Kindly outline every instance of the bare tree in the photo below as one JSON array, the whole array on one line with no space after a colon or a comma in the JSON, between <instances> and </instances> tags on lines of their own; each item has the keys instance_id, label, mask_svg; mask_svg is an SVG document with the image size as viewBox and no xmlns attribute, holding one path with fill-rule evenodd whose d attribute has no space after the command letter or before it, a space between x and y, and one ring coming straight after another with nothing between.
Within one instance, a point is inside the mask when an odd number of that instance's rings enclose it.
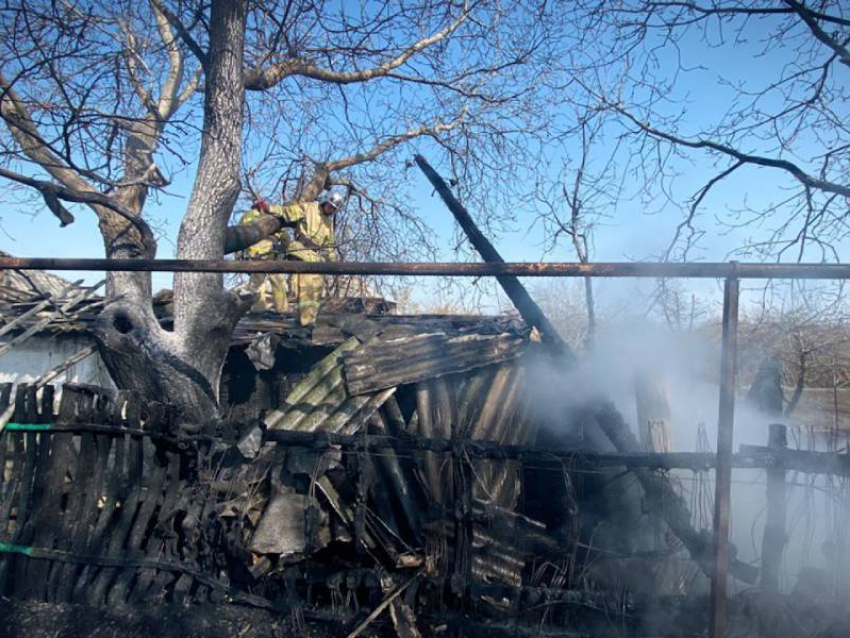
<instances>
[{"instance_id":1,"label":"bare tree","mask_svg":"<svg viewBox=\"0 0 850 638\"><path fill-rule=\"evenodd\" d=\"M850 32L847 4L834 0L723 0L689 1L615 0L603 2L579 2L572 5L572 16L584 37L573 65L582 68L582 82L592 103L617 115L637 159L638 179L669 196L671 185L695 174L690 162L707 162L704 181L688 199L673 197L686 210L666 256L684 257L706 230L699 217L714 191L733 182L743 193L737 203L727 201L729 226L752 225L760 230L741 251L780 257L840 259L840 245L847 237L850 154L850 131L846 114ZM746 198L755 179L775 190L770 202L751 203ZM718 109L701 108L701 102L716 104L719 94L726 98Z\"/></svg>"},{"instance_id":2,"label":"bare tree","mask_svg":"<svg viewBox=\"0 0 850 638\"><path fill-rule=\"evenodd\" d=\"M562 241L566 239L579 262L587 264L591 261L594 231L603 219L610 216L615 207L621 189L614 163L618 149L616 142L607 148L604 133L606 121L600 113L589 112L577 117L575 124L554 141L565 146L561 172L553 182L540 184L536 197L539 204L538 219L542 222L548 251L559 249ZM593 349L597 325L592 278L584 278L584 302L587 319L583 344L586 349Z\"/></svg>"},{"instance_id":3,"label":"bare tree","mask_svg":"<svg viewBox=\"0 0 850 638\"><path fill-rule=\"evenodd\" d=\"M0 136L0 178L35 190L63 226L74 221L72 210L82 205L97 215L107 257L120 260L155 256L157 247L145 201L167 186L171 176L181 170L194 171L194 181L177 238L177 258L219 258L279 229L277 220L267 217L246 228L227 227L244 184L264 187L276 180L282 197L308 200L333 183L355 184L361 213L342 220L352 255L394 254L411 245L409 228L426 240L428 233L390 186L370 188L397 160L401 146L423 137L434 141L473 171L508 165L515 158L514 137L531 115L531 84L551 54L547 3L449 2L382 2L361 4L262 0L165 1L131 2L124 0L57 3L44 0L26 0L0 8L0 115L5 126ZM225 289L220 275L184 273L174 275L174 330L164 330L152 313L149 273L112 273L107 284L110 301L95 328L102 356L118 385L179 406L194 419L216 416L220 373L234 324L251 303L250 292Z\"/></svg>"},{"instance_id":4,"label":"bare tree","mask_svg":"<svg viewBox=\"0 0 850 638\"><path fill-rule=\"evenodd\" d=\"M749 310L742 320L742 372L745 380L752 379L757 369L767 357L778 364L783 386L787 389L783 410L786 415L793 415L808 388L834 389L845 386L850 380L850 331L848 327L850 317L843 288L824 288L823 283L806 286L795 282L788 286L779 295L777 290L769 290L757 307Z\"/></svg>"}]
</instances>

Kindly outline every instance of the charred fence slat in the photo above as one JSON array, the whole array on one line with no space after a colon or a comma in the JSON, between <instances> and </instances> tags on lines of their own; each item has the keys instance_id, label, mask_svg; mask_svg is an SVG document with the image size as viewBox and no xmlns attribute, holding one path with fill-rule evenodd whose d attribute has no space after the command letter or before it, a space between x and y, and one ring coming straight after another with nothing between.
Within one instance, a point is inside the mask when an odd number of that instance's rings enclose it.
<instances>
[{"instance_id":1,"label":"charred fence slat","mask_svg":"<svg viewBox=\"0 0 850 638\"><path fill-rule=\"evenodd\" d=\"M126 392L69 383L63 387L58 414L54 414L54 388L21 383L15 391L14 418L0 436L0 595L54 602L118 605L162 598L184 603L204 598L213 590L237 597L241 595L195 554L185 539L195 533L205 501L187 481L193 455L180 449L175 438L166 435L172 425L165 405L143 404ZM8 409L13 386L0 384L0 412Z\"/></svg>"}]
</instances>

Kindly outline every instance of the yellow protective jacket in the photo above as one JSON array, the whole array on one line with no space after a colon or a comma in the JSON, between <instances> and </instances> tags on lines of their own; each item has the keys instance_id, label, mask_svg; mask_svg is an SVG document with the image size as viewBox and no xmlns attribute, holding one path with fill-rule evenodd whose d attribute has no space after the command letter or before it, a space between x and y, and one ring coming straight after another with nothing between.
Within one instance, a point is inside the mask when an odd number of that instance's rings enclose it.
<instances>
[{"instance_id":1,"label":"yellow protective jacket","mask_svg":"<svg viewBox=\"0 0 850 638\"><path fill-rule=\"evenodd\" d=\"M292 240L288 236L283 240L287 258L313 262L318 261L337 261L337 256L334 235L334 215L324 215L317 202L300 202L289 204L269 206L270 214L281 217L291 224L295 223Z\"/></svg>"},{"instance_id":2,"label":"yellow protective jacket","mask_svg":"<svg viewBox=\"0 0 850 638\"><path fill-rule=\"evenodd\" d=\"M287 229L283 229L272 236L267 237L245 249L244 253L251 259L271 259L282 254L284 247L289 240ZM251 209L240 218L239 224L248 224L260 217L263 213L256 209Z\"/></svg>"}]
</instances>

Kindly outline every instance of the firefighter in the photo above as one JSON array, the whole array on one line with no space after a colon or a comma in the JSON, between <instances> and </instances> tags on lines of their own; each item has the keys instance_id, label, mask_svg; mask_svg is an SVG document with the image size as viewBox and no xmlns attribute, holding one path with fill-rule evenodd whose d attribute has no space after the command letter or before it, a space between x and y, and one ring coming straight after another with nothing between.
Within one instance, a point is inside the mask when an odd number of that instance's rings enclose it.
<instances>
[{"instance_id":1,"label":"firefighter","mask_svg":"<svg viewBox=\"0 0 850 638\"><path fill-rule=\"evenodd\" d=\"M289 308L287 296L288 292L286 278L283 273L250 273L250 285L259 293L252 307L252 312L261 312L272 309L278 312L287 312ZM248 259L265 260L283 259L285 245L288 240L287 230L283 229L274 235L267 237L247 248L244 253ZM248 224L256 220L263 212L263 208L257 208L257 204L264 205L259 202L239 220L239 224Z\"/></svg>"},{"instance_id":2,"label":"firefighter","mask_svg":"<svg viewBox=\"0 0 850 638\"><path fill-rule=\"evenodd\" d=\"M344 198L338 193L330 191L318 202L302 202L280 205L269 205L262 201L255 202L254 209L283 219L286 226L292 229L294 235L291 239L286 235L284 241L285 258L309 262L337 261L334 234L334 216L341 206ZM298 302L300 325L309 326L315 323L324 288L324 281L322 275L297 273L292 276L290 283Z\"/></svg>"}]
</instances>

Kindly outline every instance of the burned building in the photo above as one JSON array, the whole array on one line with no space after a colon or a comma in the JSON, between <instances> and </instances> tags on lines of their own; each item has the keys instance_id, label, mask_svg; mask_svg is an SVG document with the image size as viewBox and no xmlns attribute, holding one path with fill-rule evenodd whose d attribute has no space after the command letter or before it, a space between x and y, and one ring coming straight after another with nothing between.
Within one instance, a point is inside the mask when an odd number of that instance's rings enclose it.
<instances>
[{"instance_id":1,"label":"burned building","mask_svg":"<svg viewBox=\"0 0 850 638\"><path fill-rule=\"evenodd\" d=\"M37 616L35 605L49 605L53 613L106 614L116 626L139 632L138 610L157 609L152 631L164 635L397 635L401 636L480 635L692 636L703 635L709 616L708 585L715 547L711 530L698 521L674 468L705 478L716 461L712 453L647 453L622 415L600 395L586 396L558 375L576 362L517 317L399 315L383 300L344 300L327 304L315 328L301 328L295 316L270 313L246 315L236 329L222 379L223 418L188 429L168 405L144 403L128 392L84 383L48 384L70 366L66 360L29 383L1 385L0 588L9 608ZM761 587L759 567L740 560L733 547L726 565L731 580L747 588L730 599L730 630L741 636L831 635L841 631L843 580L827 588L816 578L793 599ZM83 335L102 301L88 289L70 299L56 295L19 301L6 315L7 334L17 345L57 324ZM738 466L848 474L846 454L823 457L757 448L737 457ZM220 628L185 627L175 618L222 619ZM169 324L168 295L158 296L161 322ZM0 610L9 627L25 627L17 614ZM73 363L94 353L82 349L68 358Z\"/></svg>"}]
</instances>

